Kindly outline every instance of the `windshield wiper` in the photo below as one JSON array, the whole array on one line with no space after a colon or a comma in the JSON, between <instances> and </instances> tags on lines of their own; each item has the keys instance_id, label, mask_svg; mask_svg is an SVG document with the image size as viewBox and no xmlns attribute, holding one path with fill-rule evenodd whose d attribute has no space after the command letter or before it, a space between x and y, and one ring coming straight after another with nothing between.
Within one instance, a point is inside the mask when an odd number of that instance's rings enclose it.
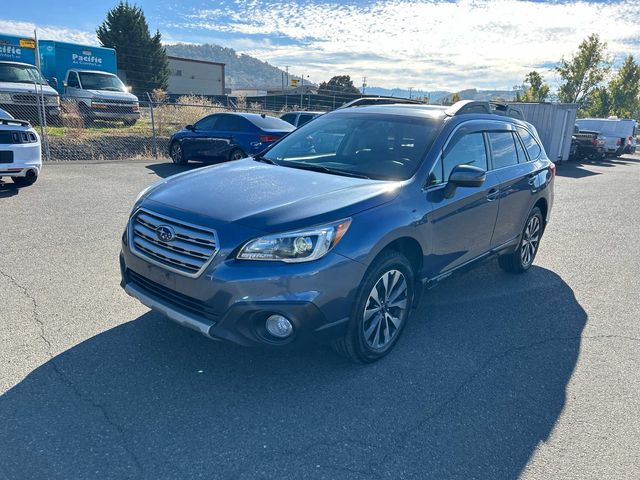
<instances>
[{"instance_id":1,"label":"windshield wiper","mask_svg":"<svg viewBox=\"0 0 640 480\"><path fill-rule=\"evenodd\" d=\"M315 164L309 164L298 162L294 162L288 161L283 165L287 166L291 166L292 168L296 168L318 172L350 177L365 179L372 179L364 174L354 172L341 170L323 166Z\"/></svg>"},{"instance_id":2,"label":"windshield wiper","mask_svg":"<svg viewBox=\"0 0 640 480\"><path fill-rule=\"evenodd\" d=\"M261 155L254 155L253 158L256 162L257 161L268 164L275 165L280 165L273 160L272 160Z\"/></svg>"}]
</instances>

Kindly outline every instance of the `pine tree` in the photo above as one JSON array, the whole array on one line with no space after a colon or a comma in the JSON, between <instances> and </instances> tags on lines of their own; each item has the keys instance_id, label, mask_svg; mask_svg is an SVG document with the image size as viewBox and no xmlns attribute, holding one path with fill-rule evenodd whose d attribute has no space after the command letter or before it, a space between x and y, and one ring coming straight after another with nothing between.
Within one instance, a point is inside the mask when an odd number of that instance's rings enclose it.
<instances>
[{"instance_id":1,"label":"pine tree","mask_svg":"<svg viewBox=\"0 0 640 480\"><path fill-rule=\"evenodd\" d=\"M165 50L161 42L161 36L158 32L152 37L144 14L141 8L135 5L131 5L126 1L121 1L118 5L107 12L106 18L96 31L100 43L105 47L114 48L117 54L118 69L126 72L126 79L135 94L140 95L155 89L166 89L168 80L168 63Z\"/></svg>"}]
</instances>

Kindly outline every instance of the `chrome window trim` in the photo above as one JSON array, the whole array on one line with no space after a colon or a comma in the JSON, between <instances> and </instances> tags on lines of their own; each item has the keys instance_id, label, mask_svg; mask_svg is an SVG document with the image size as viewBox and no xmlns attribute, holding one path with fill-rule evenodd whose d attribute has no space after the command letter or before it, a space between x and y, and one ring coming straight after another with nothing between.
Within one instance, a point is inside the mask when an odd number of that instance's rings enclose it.
<instances>
[{"instance_id":1,"label":"chrome window trim","mask_svg":"<svg viewBox=\"0 0 640 480\"><path fill-rule=\"evenodd\" d=\"M135 210L131 215L128 221L128 233L127 235L129 251L136 256L154 265L174 273L179 274L191 278L198 278L209 266L220 250L218 235L216 231L208 228L163 215L141 207ZM133 240L133 222L139 212L143 212L149 215L159 217L171 222L179 224L209 233L213 235L215 243L215 248L209 259L206 260L197 272L191 273L175 268L151 258L142 252L138 251Z\"/></svg>"}]
</instances>

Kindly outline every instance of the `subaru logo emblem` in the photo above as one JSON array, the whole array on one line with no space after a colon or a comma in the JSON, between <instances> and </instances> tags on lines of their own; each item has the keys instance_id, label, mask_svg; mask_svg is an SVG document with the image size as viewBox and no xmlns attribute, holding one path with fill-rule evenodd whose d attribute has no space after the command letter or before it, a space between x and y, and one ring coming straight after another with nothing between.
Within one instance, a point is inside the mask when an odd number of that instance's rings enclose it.
<instances>
[{"instance_id":1,"label":"subaru logo emblem","mask_svg":"<svg viewBox=\"0 0 640 480\"><path fill-rule=\"evenodd\" d=\"M156 235L159 240L163 242L168 242L172 241L175 237L175 230L171 226L165 225L159 225L155 230Z\"/></svg>"}]
</instances>

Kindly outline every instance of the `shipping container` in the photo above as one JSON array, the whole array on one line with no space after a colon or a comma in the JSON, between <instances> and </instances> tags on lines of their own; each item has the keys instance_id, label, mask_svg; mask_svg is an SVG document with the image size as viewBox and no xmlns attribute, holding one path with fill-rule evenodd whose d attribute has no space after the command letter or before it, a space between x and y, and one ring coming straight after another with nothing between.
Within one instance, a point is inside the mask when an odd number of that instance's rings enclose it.
<instances>
[{"instance_id":1,"label":"shipping container","mask_svg":"<svg viewBox=\"0 0 640 480\"><path fill-rule=\"evenodd\" d=\"M571 146L571 141L577 114L577 104L569 103L529 103L515 102L509 104L518 108L522 111L525 120L535 126L542 142L549 159L555 162L568 160Z\"/></svg>"}]
</instances>

